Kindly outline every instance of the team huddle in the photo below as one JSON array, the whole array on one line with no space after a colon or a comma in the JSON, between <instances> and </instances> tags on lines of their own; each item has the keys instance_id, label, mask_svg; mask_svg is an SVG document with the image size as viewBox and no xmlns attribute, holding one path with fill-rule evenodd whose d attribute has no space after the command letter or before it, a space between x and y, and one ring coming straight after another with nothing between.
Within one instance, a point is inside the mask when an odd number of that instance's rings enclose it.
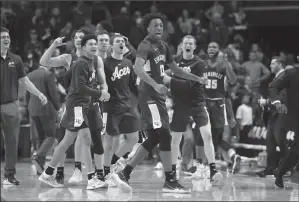
<instances>
[{"instance_id":1,"label":"team huddle","mask_svg":"<svg viewBox=\"0 0 299 202\"><path fill-rule=\"evenodd\" d=\"M38 157L34 158L39 175L39 180L53 187L64 187L64 164L68 148L75 142L75 171L68 183L79 183L82 179L82 161L86 168L88 180L87 189L96 189L111 186L116 186L127 192L132 191L129 180L134 168L158 145L165 174L165 183L163 187L163 192L187 193L191 191L181 185L177 179L176 164L179 154L181 139L189 124L195 123L200 132L197 145L202 148L208 162L211 181L221 181L223 175L216 169L215 160L216 145L227 151L233 163L232 172L236 173L240 168L241 157L236 153L229 143L223 140L222 136L224 128L228 123L227 118L230 113L230 101L226 97L226 86L236 82L236 77L230 64L216 42L211 42L208 47L208 61L204 61L193 54L196 47L196 40L191 34L182 38L182 55L172 56L168 46L162 39L165 17L160 14L147 14L143 20L143 26L148 35L139 45L134 60L126 57L130 51L127 46L127 38L119 34L110 35L105 31L92 35L85 35L81 30L77 31L74 37L75 53L62 55L57 57L51 57L58 46L64 45L63 38L57 38L41 58L40 65L49 68L64 66L68 69L64 77L67 82L67 94L64 112L61 119L60 126L66 129L64 137L60 139L49 165L45 168ZM119 159L126 158L134 146L138 143L140 131L145 131L147 138L138 148L134 155L127 159L125 164ZM170 122L166 104L167 93L170 90L173 101L173 116ZM91 150L94 154L95 168L93 168ZM56 168L56 176L53 175Z\"/></svg>"}]
</instances>

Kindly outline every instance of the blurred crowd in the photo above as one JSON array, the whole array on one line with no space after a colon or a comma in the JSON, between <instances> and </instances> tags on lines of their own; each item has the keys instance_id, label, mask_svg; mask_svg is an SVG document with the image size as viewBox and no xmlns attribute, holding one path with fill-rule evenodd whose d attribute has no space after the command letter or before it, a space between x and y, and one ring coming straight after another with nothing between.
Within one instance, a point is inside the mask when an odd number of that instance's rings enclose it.
<instances>
[{"instance_id":1,"label":"blurred crowd","mask_svg":"<svg viewBox=\"0 0 299 202\"><path fill-rule=\"evenodd\" d=\"M256 107L256 99L267 96L267 87L273 76L270 71L270 59L275 55L283 58L288 68L295 65L295 56L283 51L276 53L264 53L262 45L248 40L248 29L250 29L246 14L243 8L244 2L239 1L217 2L207 2L191 12L189 8L195 3L188 1L188 8L184 9L181 2L171 2L174 12L169 10L169 2L155 4L148 2L133 3L129 1L121 2L105 2L101 1L89 2L80 1L74 2L42 2L22 1L1 3L1 25L11 30L12 44L12 51L22 56L27 73L39 67L39 60L46 48L50 46L54 39L64 35L67 45L57 49L53 56L57 56L63 53L71 53L74 49L72 38L75 30L80 29L87 33L94 33L99 26L110 32L117 32L127 36L131 44L136 48L145 36L140 27L143 15L149 12L162 12L169 18L166 25L163 40L167 41L173 54L180 54L181 50L180 40L184 35L191 34L197 39L197 48L195 53L204 60L208 57L206 53L207 46L210 41L218 41L222 50L226 53L238 77L238 83L229 89L229 95L232 100L235 115L238 108L244 101L254 110L254 123L263 125L263 113L260 108ZM20 109L23 123L28 123L28 116L24 101L25 91L20 86L20 101L24 103ZM63 68L54 69L59 85L59 76ZM62 96L62 103L64 94L61 90Z\"/></svg>"}]
</instances>

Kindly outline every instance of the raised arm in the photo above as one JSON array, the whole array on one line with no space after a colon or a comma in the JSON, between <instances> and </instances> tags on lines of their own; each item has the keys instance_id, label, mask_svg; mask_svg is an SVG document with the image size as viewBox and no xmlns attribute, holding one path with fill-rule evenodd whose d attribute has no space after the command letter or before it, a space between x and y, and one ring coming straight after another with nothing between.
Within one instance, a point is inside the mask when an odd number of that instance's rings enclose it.
<instances>
[{"instance_id":1,"label":"raised arm","mask_svg":"<svg viewBox=\"0 0 299 202\"><path fill-rule=\"evenodd\" d=\"M63 54L59 56L55 57L52 57L53 54L57 47L61 46L66 44L67 43L62 43L62 41L64 38L65 37L60 37L54 40L54 41L49 48L45 51L40 60L40 63L41 65L49 68L54 67L58 67L63 66L67 68L67 70L70 66L71 60L71 55L69 54Z\"/></svg>"}]
</instances>

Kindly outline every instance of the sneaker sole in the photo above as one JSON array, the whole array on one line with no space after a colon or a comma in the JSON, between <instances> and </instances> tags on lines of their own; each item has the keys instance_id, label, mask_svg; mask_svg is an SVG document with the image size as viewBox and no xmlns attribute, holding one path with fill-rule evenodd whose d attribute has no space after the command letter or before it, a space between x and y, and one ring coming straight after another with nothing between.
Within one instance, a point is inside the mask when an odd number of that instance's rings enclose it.
<instances>
[{"instance_id":1,"label":"sneaker sole","mask_svg":"<svg viewBox=\"0 0 299 202\"><path fill-rule=\"evenodd\" d=\"M4 180L3 182L2 180L2 185L8 185L17 186L21 184L19 183L17 183L13 184L15 183L11 183L8 181Z\"/></svg>"},{"instance_id":2,"label":"sneaker sole","mask_svg":"<svg viewBox=\"0 0 299 202\"><path fill-rule=\"evenodd\" d=\"M125 192L132 192L132 188L126 183L121 180L117 174L112 174L111 177L112 180L117 186L118 187Z\"/></svg>"},{"instance_id":3,"label":"sneaker sole","mask_svg":"<svg viewBox=\"0 0 299 202\"><path fill-rule=\"evenodd\" d=\"M217 172L212 178L213 181L217 182L221 181L223 177L221 173Z\"/></svg>"},{"instance_id":4,"label":"sneaker sole","mask_svg":"<svg viewBox=\"0 0 299 202\"><path fill-rule=\"evenodd\" d=\"M68 182L68 183L73 184L78 184L84 179L80 178L82 179L78 181L76 180L71 180L71 177Z\"/></svg>"},{"instance_id":5,"label":"sneaker sole","mask_svg":"<svg viewBox=\"0 0 299 202\"><path fill-rule=\"evenodd\" d=\"M42 174L38 179L39 179L39 181L43 182L54 188L63 188L63 185L60 184L58 185L57 186L50 183L42 178Z\"/></svg>"},{"instance_id":6,"label":"sneaker sole","mask_svg":"<svg viewBox=\"0 0 299 202\"><path fill-rule=\"evenodd\" d=\"M187 194L191 193L191 190L182 190L176 189L170 190L172 189L163 188L162 191L164 193L174 193L183 194Z\"/></svg>"},{"instance_id":7,"label":"sneaker sole","mask_svg":"<svg viewBox=\"0 0 299 202\"><path fill-rule=\"evenodd\" d=\"M232 169L232 173L235 174L239 172L240 171L241 163L241 157L240 156L236 157L236 158L233 165Z\"/></svg>"}]
</instances>

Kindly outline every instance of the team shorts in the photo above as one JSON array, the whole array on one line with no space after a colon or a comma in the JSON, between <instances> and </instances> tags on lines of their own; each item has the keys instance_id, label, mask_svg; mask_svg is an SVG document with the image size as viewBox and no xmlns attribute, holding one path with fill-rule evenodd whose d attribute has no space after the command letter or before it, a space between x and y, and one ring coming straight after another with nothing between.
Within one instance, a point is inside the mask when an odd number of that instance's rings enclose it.
<instances>
[{"instance_id":1,"label":"team shorts","mask_svg":"<svg viewBox=\"0 0 299 202\"><path fill-rule=\"evenodd\" d=\"M113 136L124 134L133 133L141 130L140 115L140 114L137 107L133 107L129 108L125 107L127 108L121 108L110 110L109 109L106 116L104 112L104 117L108 116L107 117L106 126L106 131L108 135Z\"/></svg>"},{"instance_id":2,"label":"team shorts","mask_svg":"<svg viewBox=\"0 0 299 202\"><path fill-rule=\"evenodd\" d=\"M206 99L206 104L210 119L212 129L213 128L222 128L226 125L228 125L226 108L225 101L224 99L218 100L212 100Z\"/></svg>"},{"instance_id":3,"label":"team shorts","mask_svg":"<svg viewBox=\"0 0 299 202\"><path fill-rule=\"evenodd\" d=\"M207 111L207 109L204 103L203 104L196 107L190 108L181 104L175 104L173 108L173 116L172 121L170 125L170 130L174 132L185 132L187 129L187 125L192 122L189 117L192 117L194 122L195 122L198 127L206 126L209 122L209 115Z\"/></svg>"},{"instance_id":4,"label":"team shorts","mask_svg":"<svg viewBox=\"0 0 299 202\"><path fill-rule=\"evenodd\" d=\"M87 118L88 108L84 108L81 106L77 106L75 107L66 107L61 119L60 126L72 132L77 132L81 129L88 128L88 120Z\"/></svg>"},{"instance_id":5,"label":"team shorts","mask_svg":"<svg viewBox=\"0 0 299 202\"><path fill-rule=\"evenodd\" d=\"M145 130L161 128L164 128L169 130L169 118L167 110L165 101L157 101L152 99L143 92L143 93L140 92L138 99L141 112L142 128Z\"/></svg>"},{"instance_id":6,"label":"team shorts","mask_svg":"<svg viewBox=\"0 0 299 202\"><path fill-rule=\"evenodd\" d=\"M102 130L104 128L103 123L102 115L101 112L100 103L98 102L91 102L87 113L87 117L90 130L90 131L97 130Z\"/></svg>"}]
</instances>

